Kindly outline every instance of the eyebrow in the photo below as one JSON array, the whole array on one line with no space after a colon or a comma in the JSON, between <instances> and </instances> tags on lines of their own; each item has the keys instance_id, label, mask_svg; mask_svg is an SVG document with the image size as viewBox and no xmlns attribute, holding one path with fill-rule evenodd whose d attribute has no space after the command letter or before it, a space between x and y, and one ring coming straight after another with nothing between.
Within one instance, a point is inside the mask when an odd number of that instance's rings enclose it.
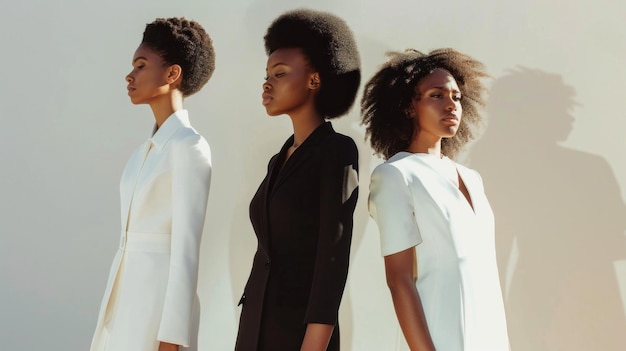
<instances>
[{"instance_id":1,"label":"eyebrow","mask_svg":"<svg viewBox=\"0 0 626 351\"><path fill-rule=\"evenodd\" d=\"M426 89L437 89L447 91L449 91L461 93L461 91L456 89L449 89L445 87L438 86L434 86Z\"/></svg>"},{"instance_id":2,"label":"eyebrow","mask_svg":"<svg viewBox=\"0 0 626 351\"><path fill-rule=\"evenodd\" d=\"M137 57L133 60L133 64L134 63L139 60L142 59L147 61L147 59L145 57L141 56Z\"/></svg>"},{"instance_id":3,"label":"eyebrow","mask_svg":"<svg viewBox=\"0 0 626 351\"><path fill-rule=\"evenodd\" d=\"M277 63L276 63L270 67L270 69L274 68L280 65L283 65L288 66L288 64L287 63L279 62ZM266 70L267 72L267 67Z\"/></svg>"}]
</instances>

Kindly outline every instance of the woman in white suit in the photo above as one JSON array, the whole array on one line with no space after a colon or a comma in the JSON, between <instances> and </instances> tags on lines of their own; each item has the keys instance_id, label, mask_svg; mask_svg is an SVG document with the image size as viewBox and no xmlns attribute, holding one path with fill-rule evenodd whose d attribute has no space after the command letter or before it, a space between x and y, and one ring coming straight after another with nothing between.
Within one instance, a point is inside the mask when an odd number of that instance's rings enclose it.
<instances>
[{"instance_id":1,"label":"woman in white suit","mask_svg":"<svg viewBox=\"0 0 626 351\"><path fill-rule=\"evenodd\" d=\"M474 128L481 120L478 109L483 103L484 88L480 80L486 76L482 63L451 49L441 49L425 54L412 50L394 54L366 85L362 105L363 120L373 149L387 160L376 168L371 175L369 210L379 229L387 281L403 336L396 341L396 349L452 351L509 351L505 317L495 254L493 214L485 195L481 179L477 172L456 163L452 160L474 136Z\"/></svg>"},{"instance_id":2,"label":"woman in white suit","mask_svg":"<svg viewBox=\"0 0 626 351\"><path fill-rule=\"evenodd\" d=\"M181 18L156 19L146 26L142 40L132 60L133 70L126 76L129 97L134 104L149 104L154 115L155 124L150 138L133 153L124 170L120 183L122 228L119 248L114 258L90 351L170 351L182 349L195 351L198 322L197 281L200 240L204 224L211 173L210 145L190 125L187 111L183 109L183 98L200 90L209 79L214 69L214 53L210 37L198 23Z\"/></svg>"}]
</instances>

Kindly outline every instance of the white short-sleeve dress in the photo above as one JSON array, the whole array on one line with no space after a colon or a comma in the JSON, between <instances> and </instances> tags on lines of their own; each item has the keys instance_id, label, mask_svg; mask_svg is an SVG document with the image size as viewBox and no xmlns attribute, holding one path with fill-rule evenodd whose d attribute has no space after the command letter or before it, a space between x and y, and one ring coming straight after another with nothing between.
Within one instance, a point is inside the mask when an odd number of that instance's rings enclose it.
<instances>
[{"instance_id":1,"label":"white short-sleeve dress","mask_svg":"<svg viewBox=\"0 0 626 351\"><path fill-rule=\"evenodd\" d=\"M371 177L369 207L371 216L377 223L380 234L382 254L387 256L415 246L418 272L417 288L423 305L430 334L438 351L509 351L509 346L504 309L496 261L493 213L484 192L481 178L477 172L457 164L446 158L441 159L431 155L400 152L389 159L374 170ZM445 176L442 167L446 167L446 163L455 167L469 192L473 209L454 183ZM408 350L403 335L399 332L396 350Z\"/></svg>"}]
</instances>

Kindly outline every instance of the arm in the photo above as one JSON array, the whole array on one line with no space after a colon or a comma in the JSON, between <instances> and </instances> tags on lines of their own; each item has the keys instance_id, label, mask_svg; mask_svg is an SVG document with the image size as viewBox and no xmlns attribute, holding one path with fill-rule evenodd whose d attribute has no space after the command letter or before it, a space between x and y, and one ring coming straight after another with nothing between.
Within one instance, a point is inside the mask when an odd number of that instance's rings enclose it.
<instances>
[{"instance_id":1,"label":"arm","mask_svg":"<svg viewBox=\"0 0 626 351\"><path fill-rule=\"evenodd\" d=\"M179 345L176 344L172 344L164 342L160 342L159 345L158 351L179 351Z\"/></svg>"},{"instance_id":2,"label":"arm","mask_svg":"<svg viewBox=\"0 0 626 351\"><path fill-rule=\"evenodd\" d=\"M429 333L423 308L419 295L414 282L414 269L415 249L412 247L397 253L389 255L384 257L387 284L390 290L396 314L405 338L411 350L418 351L435 351L434 345Z\"/></svg>"},{"instance_id":3,"label":"arm","mask_svg":"<svg viewBox=\"0 0 626 351\"><path fill-rule=\"evenodd\" d=\"M377 224L379 231L381 243L381 250L384 257L387 283L391 293L395 311L405 338L413 351L434 350L433 342L430 336L419 294L414 283L417 279L415 247L423 241L415 217L414 199L407 180L402 172L392 164L385 163L378 166L372 174L370 186L369 207L370 214Z\"/></svg>"},{"instance_id":4,"label":"arm","mask_svg":"<svg viewBox=\"0 0 626 351\"><path fill-rule=\"evenodd\" d=\"M172 151L172 186L171 190L172 202L172 225L169 273L159 331L157 337L159 341L185 346L189 346L193 316L193 308L196 294L198 271L200 241L204 225L211 174L211 163L209 146L200 135L187 135L183 140L173 140Z\"/></svg>"},{"instance_id":5,"label":"arm","mask_svg":"<svg viewBox=\"0 0 626 351\"><path fill-rule=\"evenodd\" d=\"M320 188L320 224L315 266L304 323L308 325L301 350L325 350L337 322L339 307L347 278L353 225L352 218L358 195L358 152L356 146L352 140L347 138L337 138L328 143L323 154L328 156L321 171ZM324 346L321 348L308 348L320 345Z\"/></svg>"},{"instance_id":6,"label":"arm","mask_svg":"<svg viewBox=\"0 0 626 351\"><path fill-rule=\"evenodd\" d=\"M307 325L303 343L300 350L303 351L327 351L328 344L333 332L334 326L326 324L311 323Z\"/></svg>"}]
</instances>

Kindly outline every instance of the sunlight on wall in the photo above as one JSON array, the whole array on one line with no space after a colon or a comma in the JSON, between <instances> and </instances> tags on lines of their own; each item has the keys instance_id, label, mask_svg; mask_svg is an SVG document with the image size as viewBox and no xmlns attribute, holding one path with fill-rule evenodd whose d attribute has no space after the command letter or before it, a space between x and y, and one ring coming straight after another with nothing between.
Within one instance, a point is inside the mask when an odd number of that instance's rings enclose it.
<instances>
[{"instance_id":1,"label":"sunlight on wall","mask_svg":"<svg viewBox=\"0 0 626 351\"><path fill-rule=\"evenodd\" d=\"M285 10L305 5L330 11L344 18L355 33L362 58L364 82L385 59L384 52L412 47L423 51L451 46L484 62L492 75L487 130L465 155L464 162L481 172L496 217L498 254L513 350L622 350L626 342L626 257L625 230L626 165L624 161L626 117L619 103L626 88L625 46L614 44L623 42L625 2L588 3L583 0L560 3L506 1L429 3L401 0L393 2L254 0L231 2L110 1L96 11L88 4L74 0L61 3L35 0L13 3L0 14L0 30L6 79L2 94L0 206L0 318L3 323L0 339L7 350L86 350L90 342L110 264L119 236L118 179L129 153L147 137L153 125L150 108L132 106L126 96L124 79L145 24L156 17L183 16L200 21L215 40L217 70L205 89L185 102L195 128L207 138L213 151L214 173L204 237L199 287L202 308L200 350L227 350L233 348L239 314L236 306L251 265L256 243L247 215L248 203L266 172L267 162L292 132L287 117L268 118L259 101L265 64L262 36L270 21ZM380 163L364 140L357 104L348 115L332 123L338 131L353 137L360 149L360 198L356 213L351 268L340 316L343 350L389 350L398 330L385 280L376 227L367 214L366 203L370 171Z\"/></svg>"}]
</instances>

